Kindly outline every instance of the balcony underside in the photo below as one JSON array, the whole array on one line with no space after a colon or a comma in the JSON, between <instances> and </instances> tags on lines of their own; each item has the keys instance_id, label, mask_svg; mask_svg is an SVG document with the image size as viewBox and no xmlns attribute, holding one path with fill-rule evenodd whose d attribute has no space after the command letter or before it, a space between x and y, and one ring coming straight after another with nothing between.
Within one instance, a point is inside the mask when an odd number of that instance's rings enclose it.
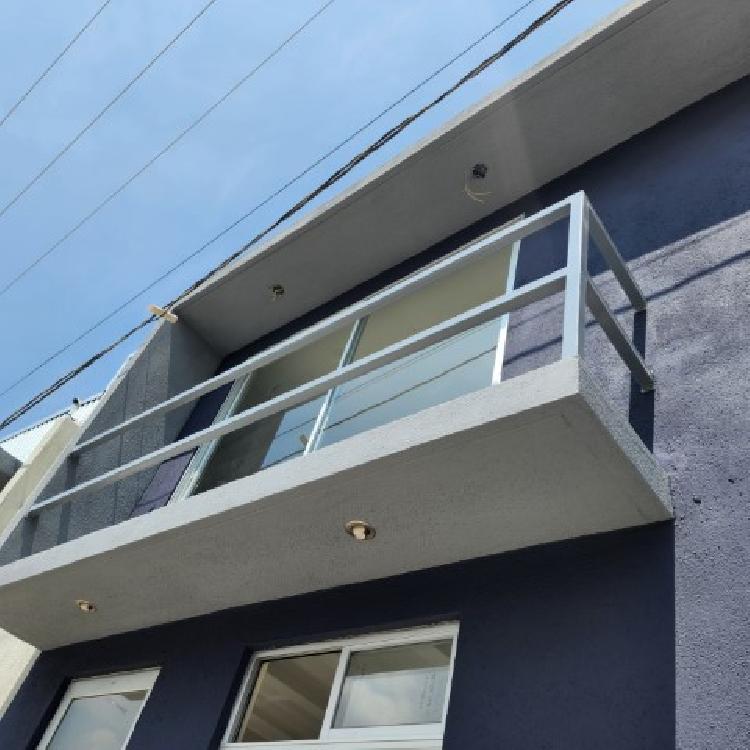
<instances>
[{"instance_id":1,"label":"balcony underside","mask_svg":"<svg viewBox=\"0 0 750 750\"><path fill-rule=\"evenodd\" d=\"M156 511L12 563L0 569L0 626L43 649L141 628L240 605L369 580L519 548L665 520L671 516L666 477L620 413L614 412L576 359L567 359L392 423ZM377 536L372 542L356 543L343 532L346 520L362 517L377 528ZM97 613L84 616L73 603L81 597L96 602Z\"/></svg>"}]
</instances>

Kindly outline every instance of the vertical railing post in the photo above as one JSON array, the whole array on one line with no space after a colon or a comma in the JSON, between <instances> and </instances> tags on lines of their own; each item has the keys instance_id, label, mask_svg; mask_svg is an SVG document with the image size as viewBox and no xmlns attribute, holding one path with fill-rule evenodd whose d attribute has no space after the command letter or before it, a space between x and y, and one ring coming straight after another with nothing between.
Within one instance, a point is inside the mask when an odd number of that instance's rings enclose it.
<instances>
[{"instance_id":1,"label":"vertical railing post","mask_svg":"<svg viewBox=\"0 0 750 750\"><path fill-rule=\"evenodd\" d=\"M579 357L583 355L584 347L587 271L588 231L588 217L586 195L581 191L572 196L570 200L569 227L567 253L567 271L564 298L562 357Z\"/></svg>"}]
</instances>

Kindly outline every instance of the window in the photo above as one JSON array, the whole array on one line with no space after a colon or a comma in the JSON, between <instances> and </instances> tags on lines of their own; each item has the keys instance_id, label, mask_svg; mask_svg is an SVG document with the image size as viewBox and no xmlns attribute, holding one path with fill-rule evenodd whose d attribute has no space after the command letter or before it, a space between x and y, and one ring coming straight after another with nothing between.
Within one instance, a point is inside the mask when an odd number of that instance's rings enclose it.
<instances>
[{"instance_id":1,"label":"window","mask_svg":"<svg viewBox=\"0 0 750 750\"><path fill-rule=\"evenodd\" d=\"M202 492L304 453L324 397L320 397L309 402L275 414L220 439L209 458L194 491ZM339 330L314 343L253 372L239 386L231 410L234 414L248 409L336 369L347 339L347 331Z\"/></svg>"},{"instance_id":2,"label":"window","mask_svg":"<svg viewBox=\"0 0 750 750\"><path fill-rule=\"evenodd\" d=\"M504 315L336 386L322 396L267 417L199 448L174 493L175 500L211 489L381 425L500 381L508 316ZM430 328L512 290L519 247L518 243L510 247L498 247L484 257L475 259L445 275L434 278L413 291L395 299L355 322L349 330L338 330L255 371L235 382L217 416L217 421L249 409Z\"/></svg>"},{"instance_id":3,"label":"window","mask_svg":"<svg viewBox=\"0 0 750 750\"><path fill-rule=\"evenodd\" d=\"M125 747L151 690L158 674L158 668L131 673L76 680L71 683L57 711L38 746L38 750L80 750L84 748L91 750L120 750Z\"/></svg>"},{"instance_id":4,"label":"window","mask_svg":"<svg viewBox=\"0 0 750 750\"><path fill-rule=\"evenodd\" d=\"M250 667L223 745L225 749L246 747L258 750L302 747L333 748L363 747L371 750L393 747L393 741L400 741L398 748L440 748L449 697L457 632L457 624L444 625L256 654Z\"/></svg>"}]
</instances>

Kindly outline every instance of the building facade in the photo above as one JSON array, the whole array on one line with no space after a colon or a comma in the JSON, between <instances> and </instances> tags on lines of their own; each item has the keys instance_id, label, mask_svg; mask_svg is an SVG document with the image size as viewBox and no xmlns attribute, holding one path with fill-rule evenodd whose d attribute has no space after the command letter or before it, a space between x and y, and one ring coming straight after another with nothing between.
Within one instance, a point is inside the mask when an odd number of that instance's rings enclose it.
<instances>
[{"instance_id":1,"label":"building facade","mask_svg":"<svg viewBox=\"0 0 750 750\"><path fill-rule=\"evenodd\" d=\"M162 322L97 406L76 446L64 455L41 492L29 495L0 547L0 625L42 650L0 723L1 748L214 748L378 750L534 748L640 750L740 750L750 746L750 587L748 335L750 251L750 6L739 0L649 0L634 3L198 290L176 307L177 322Z\"/></svg>"}]
</instances>

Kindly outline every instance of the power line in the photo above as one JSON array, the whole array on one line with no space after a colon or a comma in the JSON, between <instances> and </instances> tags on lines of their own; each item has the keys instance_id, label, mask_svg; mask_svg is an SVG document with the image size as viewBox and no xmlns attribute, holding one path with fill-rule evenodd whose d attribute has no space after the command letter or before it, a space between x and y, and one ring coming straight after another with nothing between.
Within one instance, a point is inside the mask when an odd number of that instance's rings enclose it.
<instances>
[{"instance_id":1,"label":"power line","mask_svg":"<svg viewBox=\"0 0 750 750\"><path fill-rule=\"evenodd\" d=\"M49 64L20 97L10 108L0 120L0 126L1 128L34 90L76 43L109 4L112 0L106 0L102 4L80 29L61 51Z\"/></svg>"},{"instance_id":2,"label":"power line","mask_svg":"<svg viewBox=\"0 0 750 750\"><path fill-rule=\"evenodd\" d=\"M369 146L332 174L317 187L282 214L279 218L206 274L201 277L177 297L164 306L168 310L240 256L250 248L307 205L328 188L340 180L369 156L389 142L416 120L439 104L461 87L478 76L572 3L575 0L560 0L556 4L536 19L497 51L485 59L431 101L387 131ZM154 316L149 316L113 342L64 375L5 418L0 424L0 431L16 420L129 338L155 320Z\"/></svg>"},{"instance_id":3,"label":"power line","mask_svg":"<svg viewBox=\"0 0 750 750\"><path fill-rule=\"evenodd\" d=\"M156 286L188 262L206 250L233 229L288 189L400 104L460 59L537 0L528 0L461 51L414 86L343 140L314 161L241 216L201 245L195 250L170 267L144 287L135 292L107 314L21 376L2 391L0 397L6 394L50 362L62 354Z\"/></svg>"},{"instance_id":4,"label":"power line","mask_svg":"<svg viewBox=\"0 0 750 750\"><path fill-rule=\"evenodd\" d=\"M105 105L93 118L46 163L0 210L1 219L56 163L132 88L156 63L218 0L209 0L174 37Z\"/></svg>"},{"instance_id":5,"label":"power line","mask_svg":"<svg viewBox=\"0 0 750 750\"><path fill-rule=\"evenodd\" d=\"M336 0L329 0L285 39L270 53L247 73L144 164L86 214L47 249L32 261L0 288L0 296L6 293L34 268L52 253L99 213L105 207L120 194L207 118L213 112L228 99L279 53L332 4Z\"/></svg>"}]
</instances>

